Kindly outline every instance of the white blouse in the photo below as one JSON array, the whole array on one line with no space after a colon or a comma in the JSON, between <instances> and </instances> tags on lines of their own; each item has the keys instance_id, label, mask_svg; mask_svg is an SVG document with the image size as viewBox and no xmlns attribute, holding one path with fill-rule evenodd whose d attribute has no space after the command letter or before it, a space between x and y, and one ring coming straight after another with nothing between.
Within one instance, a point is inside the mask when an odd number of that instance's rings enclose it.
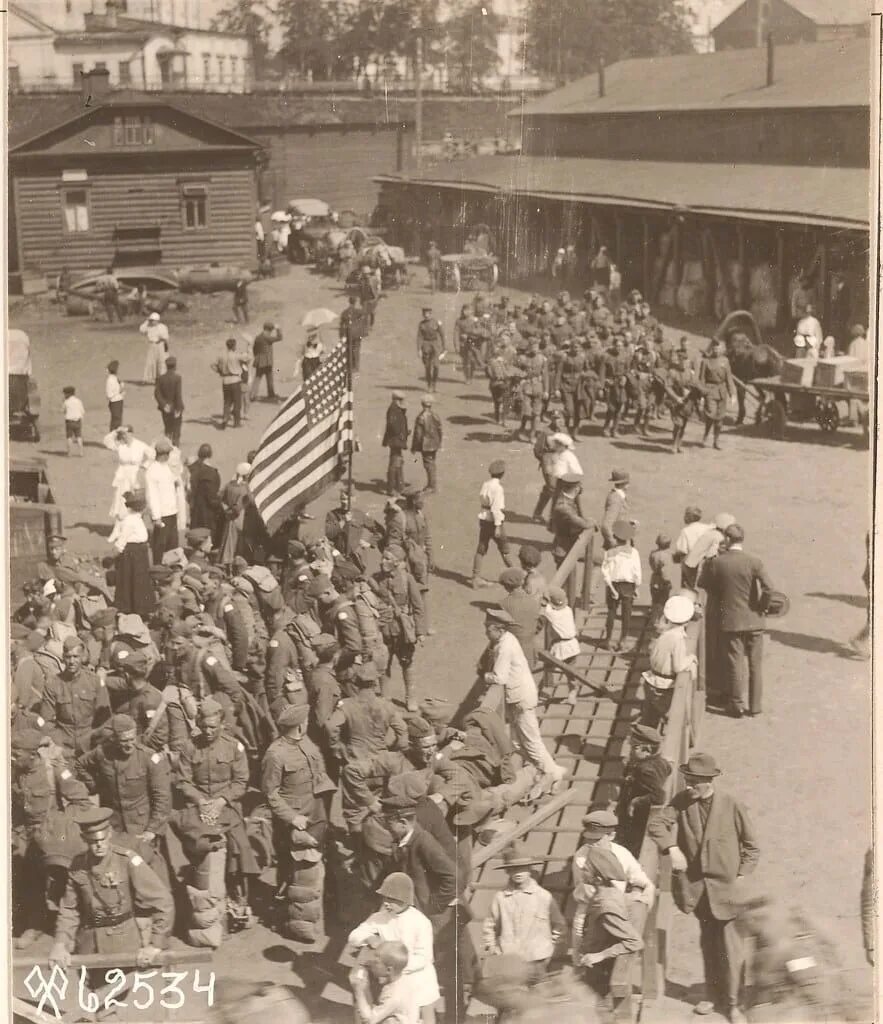
<instances>
[{"instance_id":1,"label":"white blouse","mask_svg":"<svg viewBox=\"0 0 883 1024\"><path fill-rule=\"evenodd\" d=\"M148 541L148 533L141 513L129 511L123 518L117 521L108 541L121 553L129 543L143 543Z\"/></svg>"}]
</instances>

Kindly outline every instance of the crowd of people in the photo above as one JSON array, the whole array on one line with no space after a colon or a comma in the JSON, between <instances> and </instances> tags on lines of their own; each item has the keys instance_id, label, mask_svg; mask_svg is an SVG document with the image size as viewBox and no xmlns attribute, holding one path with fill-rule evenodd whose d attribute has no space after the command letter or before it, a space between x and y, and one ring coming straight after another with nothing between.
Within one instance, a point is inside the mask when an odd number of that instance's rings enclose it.
<instances>
[{"instance_id":1,"label":"crowd of people","mask_svg":"<svg viewBox=\"0 0 883 1024\"><path fill-rule=\"evenodd\" d=\"M348 489L309 544L298 535L304 511L282 535L269 537L249 496L250 452L224 487L207 443L188 461L180 452L183 396L167 329L155 313L142 326L164 434L148 445L123 424L124 389L110 363L106 390L111 422L103 445L116 456L111 505L113 557L76 559L57 534L12 623L14 927L18 949L52 934L51 962L66 967L73 954L98 950L148 966L174 934L191 944L214 947L259 917L288 938L309 944L339 933L358 954L350 980L359 1021L432 1024L442 996L447 1020L462 1020L474 984L506 1019L527 1015L532 992L545 992L549 964L565 947L589 998L580 1020L610 1012L611 979L624 956L642 949L643 924L656 892L637 859L646 832L670 858L678 907L698 917L708 996L696 1009L743 1020L743 934L765 905L740 898L740 880L758 861L757 845L745 807L717 787L715 758L695 751L680 768L686 786L663 811L672 765L660 755L677 676L698 669L686 632L691 621L711 620L708 676L721 709L735 718L762 713L763 620L788 606L758 559L743 550L745 532L732 516L688 508L676 543L660 533L649 561L653 627L639 718L633 723L618 801L588 810L572 868L573 919L536 878L537 859L515 842L503 851L504 881L474 947L469 929L473 850L512 827L506 815L517 804L535 805L567 783L540 732L537 652L571 665L583 648L566 592L542 576L540 549L528 543L513 551L506 536L505 461L493 460L480 491L472 586L494 586L481 573L492 542L502 558L502 599L485 610L486 646L477 655L475 700L461 712L419 688L414 657L433 635L430 593L435 556L424 494L436 492L443 425L433 406L440 364L449 354L442 326L427 306L416 335L428 390L411 431L401 391L393 391L383 443L389 450L388 492L381 522L353 509ZM630 417L644 433L664 405L672 412L674 452L692 415L700 411L715 448L734 384L719 342L698 363L685 344L671 345L637 291L613 311L595 288L580 299L531 300L525 309L477 296L456 321L454 343L467 381L486 373L497 422L504 427L512 410L542 473L534 520L549 522L558 567L584 530L597 532L607 620L599 645L620 659L633 656L632 606L643 578L626 470L616 470L598 523L581 509L582 473L574 442L599 401L606 405L603 433L615 437ZM223 387L223 424L241 422L243 397L256 398L261 376L275 401L272 349L282 334L270 320L244 356L231 338L215 365ZM374 317L374 285L341 316L340 337L350 345L354 372ZM426 487L404 481L403 454L409 448L424 460ZM323 357L315 335L302 363L305 379ZM257 878L275 864L275 892L263 892Z\"/></svg>"}]
</instances>

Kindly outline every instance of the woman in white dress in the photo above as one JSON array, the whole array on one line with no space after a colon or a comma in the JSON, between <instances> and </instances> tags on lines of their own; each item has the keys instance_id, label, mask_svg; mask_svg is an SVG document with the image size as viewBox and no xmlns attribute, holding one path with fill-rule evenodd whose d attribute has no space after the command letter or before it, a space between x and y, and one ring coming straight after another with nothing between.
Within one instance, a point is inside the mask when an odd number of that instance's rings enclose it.
<instances>
[{"instance_id":1,"label":"woman in white dress","mask_svg":"<svg viewBox=\"0 0 883 1024\"><path fill-rule=\"evenodd\" d=\"M401 941L408 951L408 961L403 974L411 986L417 1002L423 1024L432 1024L435 1020L435 1004L441 998L434 961L432 924L426 916L414 906L414 886L410 876L397 872L387 876L376 892L382 897L381 908L350 932L348 942L359 949L372 948L380 941Z\"/></svg>"},{"instance_id":2,"label":"woman in white dress","mask_svg":"<svg viewBox=\"0 0 883 1024\"><path fill-rule=\"evenodd\" d=\"M104 436L103 443L104 447L117 454L118 466L112 482L113 498L109 514L112 519L119 520L128 513L123 497L127 492L145 488L144 470L155 457L155 452L149 445L135 438L131 426L124 426Z\"/></svg>"}]
</instances>

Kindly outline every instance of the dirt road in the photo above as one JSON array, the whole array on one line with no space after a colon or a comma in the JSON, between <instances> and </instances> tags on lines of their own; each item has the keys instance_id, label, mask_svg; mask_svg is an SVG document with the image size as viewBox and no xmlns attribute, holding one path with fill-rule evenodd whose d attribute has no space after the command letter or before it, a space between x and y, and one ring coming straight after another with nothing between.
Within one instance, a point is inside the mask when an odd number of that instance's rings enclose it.
<instances>
[{"instance_id":1,"label":"dirt road","mask_svg":"<svg viewBox=\"0 0 883 1024\"><path fill-rule=\"evenodd\" d=\"M586 474L584 510L599 516L613 467L630 471L632 508L640 523L637 540L644 562L658 531L676 536L685 504L698 504L709 515L732 512L746 530L746 549L762 557L775 583L792 597L790 616L772 623L767 645L765 712L756 719L707 718L702 746L715 754L724 770L721 784L748 803L759 834L761 858L753 884L807 910L835 943L858 988L870 988L861 947L858 898L863 853L871 841L870 790L870 692L868 664L850 659L843 643L864 621L864 537L869 521L869 458L846 433L825 445L817 428L791 432L786 443L728 431L721 453L697 448L699 424L690 425L686 454L673 457L664 447L668 427L660 419L657 445L630 434L615 440L602 439L598 422L576 447ZM437 631L417 657L421 687L457 702L470 687L484 632L476 594L466 587L476 537L477 493L489 461L504 457L509 467L505 480L512 539L547 544L550 535L528 519L539 486L530 446L510 440L491 422L486 381L465 385L458 371L443 367L436 408L445 422L445 444L439 460L440 492L429 504L439 569L432 588L432 611ZM31 333L35 371L44 397L43 451L73 550L105 551L113 460L99 445L108 424L103 389L106 361L118 357L128 389L125 418L146 441L158 436L161 424L149 387L139 386L145 347L136 325L113 326L62 317L54 308L33 304L13 309L10 323ZM429 296L422 279L381 301L375 330L363 350L362 372L356 386L357 432L363 446L355 467L358 507L380 515L386 456L379 444L391 388L405 389L410 423L418 411L422 388L414 335L421 305L430 303L450 331L461 297ZM226 337L245 333L229 324L229 296L196 299L190 312L170 317L172 345L185 381L184 453L210 442L224 480L257 440L276 408L258 401L243 429L221 432L211 423L220 406L220 384L208 367ZM253 334L266 317L280 322L285 339L275 350L282 392L288 393L303 341L300 317L313 305L342 309L344 298L328 280L296 267L288 275L252 286ZM261 928L231 940L218 955L219 969L231 977L292 979L288 944ZM695 923L678 917L669 979L678 994L702 979ZM66 459L60 410L62 385L74 383L87 408L85 459ZM296 960L293 971L311 986L331 984L312 956ZM422 467L406 459L406 478L422 483ZM317 531L334 494L315 505ZM488 576L502 568L494 551L487 558ZM33 452L32 446L14 444L13 451Z\"/></svg>"}]
</instances>

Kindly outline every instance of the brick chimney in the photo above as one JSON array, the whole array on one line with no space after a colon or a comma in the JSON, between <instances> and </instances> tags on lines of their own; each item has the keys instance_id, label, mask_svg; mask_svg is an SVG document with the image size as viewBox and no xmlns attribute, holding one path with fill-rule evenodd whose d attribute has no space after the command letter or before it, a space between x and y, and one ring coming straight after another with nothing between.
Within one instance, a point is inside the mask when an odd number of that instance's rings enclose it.
<instances>
[{"instance_id":1,"label":"brick chimney","mask_svg":"<svg viewBox=\"0 0 883 1024\"><path fill-rule=\"evenodd\" d=\"M108 95L110 91L109 77L111 72L106 68L93 68L89 71L81 74L81 86L83 98L91 105L102 102Z\"/></svg>"},{"instance_id":2,"label":"brick chimney","mask_svg":"<svg viewBox=\"0 0 883 1024\"><path fill-rule=\"evenodd\" d=\"M108 30L116 30L118 26L118 4L117 0L106 0L106 5L104 23L104 27Z\"/></svg>"}]
</instances>

